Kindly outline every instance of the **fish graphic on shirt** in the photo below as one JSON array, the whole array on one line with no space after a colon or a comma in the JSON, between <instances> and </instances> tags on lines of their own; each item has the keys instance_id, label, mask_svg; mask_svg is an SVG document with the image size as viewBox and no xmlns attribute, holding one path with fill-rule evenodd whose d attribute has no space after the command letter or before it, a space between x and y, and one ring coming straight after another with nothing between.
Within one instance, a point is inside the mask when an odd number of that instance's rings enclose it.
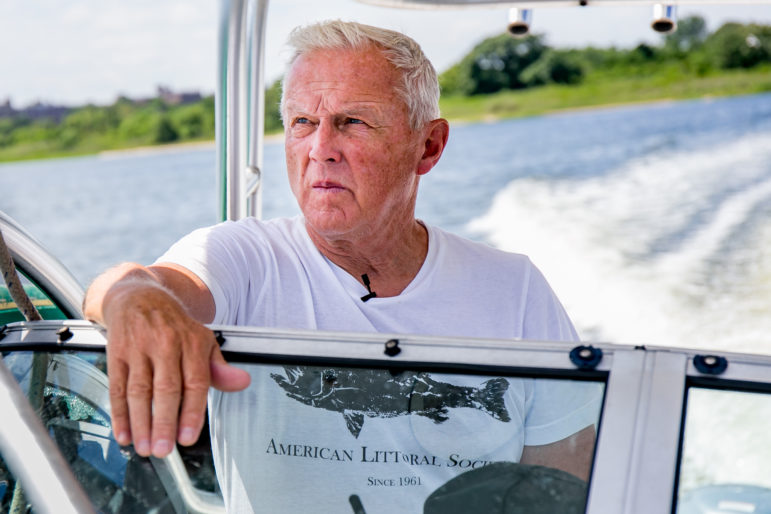
<instances>
[{"instance_id":1,"label":"fish graphic on shirt","mask_svg":"<svg viewBox=\"0 0 771 514\"><path fill-rule=\"evenodd\" d=\"M366 417L389 418L412 414L426 417L438 424L448 420L449 409L465 407L477 409L502 422L509 422L511 418L505 406L504 396L510 384L503 378L493 378L476 387L459 386L435 380L428 374L406 371L394 376L389 371L379 370L349 369L293 366L284 366L285 376L275 373L271 374L272 379L285 391L288 397L310 406L341 413L351 434L357 437L361 431Z\"/></svg>"}]
</instances>

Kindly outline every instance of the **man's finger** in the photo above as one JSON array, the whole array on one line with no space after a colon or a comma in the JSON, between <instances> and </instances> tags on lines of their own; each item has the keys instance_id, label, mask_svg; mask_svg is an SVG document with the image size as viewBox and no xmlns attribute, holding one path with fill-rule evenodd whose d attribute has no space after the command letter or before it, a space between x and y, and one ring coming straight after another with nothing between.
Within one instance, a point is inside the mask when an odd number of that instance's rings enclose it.
<instances>
[{"instance_id":1,"label":"man's finger","mask_svg":"<svg viewBox=\"0 0 771 514\"><path fill-rule=\"evenodd\" d=\"M183 390L183 395L181 407L179 414L179 427L176 435L179 443L183 445L192 445L197 441L204 421L204 415L206 408L208 390L211 382L209 362L208 356L211 348L216 348L213 334L207 329L205 335L201 336L204 341L204 345L208 344L209 348L184 352L182 356Z\"/></svg>"},{"instance_id":2,"label":"man's finger","mask_svg":"<svg viewBox=\"0 0 771 514\"><path fill-rule=\"evenodd\" d=\"M128 370L124 362L117 359L111 360L109 357L109 346L108 348L109 388L111 419L112 427L117 443L122 446L126 446L130 444L132 440L129 425L129 417L128 406L126 398L126 391L128 375Z\"/></svg>"},{"instance_id":3,"label":"man's finger","mask_svg":"<svg viewBox=\"0 0 771 514\"><path fill-rule=\"evenodd\" d=\"M182 394L182 386L183 380L178 347L174 347L154 363L153 374L152 419L152 454L156 457L162 458L169 454L174 447L177 433L177 424Z\"/></svg>"},{"instance_id":4,"label":"man's finger","mask_svg":"<svg viewBox=\"0 0 771 514\"><path fill-rule=\"evenodd\" d=\"M126 384L126 395L130 420L131 434L133 439L135 451L142 456L149 456L151 452L151 419L152 385L152 370L149 361L142 359L138 359L129 365L129 372Z\"/></svg>"}]
</instances>

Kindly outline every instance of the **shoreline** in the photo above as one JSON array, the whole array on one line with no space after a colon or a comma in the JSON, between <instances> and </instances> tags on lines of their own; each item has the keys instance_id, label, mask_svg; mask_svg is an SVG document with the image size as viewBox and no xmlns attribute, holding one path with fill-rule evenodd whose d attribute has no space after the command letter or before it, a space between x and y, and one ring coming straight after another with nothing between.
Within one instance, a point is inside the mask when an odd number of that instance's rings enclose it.
<instances>
[{"instance_id":1,"label":"shoreline","mask_svg":"<svg viewBox=\"0 0 771 514\"><path fill-rule=\"evenodd\" d=\"M129 156L136 156L178 152L197 149L211 149L215 148L216 140L207 140L205 141L194 141L153 145L148 145L128 148L103 150L91 155L96 155L101 158L107 158ZM264 142L279 142L283 141L284 137L283 133L264 135Z\"/></svg>"},{"instance_id":2,"label":"shoreline","mask_svg":"<svg viewBox=\"0 0 771 514\"><path fill-rule=\"evenodd\" d=\"M452 126L464 126L478 123L487 124L507 120L530 118L541 116L553 116L568 115L574 113L619 109L630 107L667 105L675 102L686 101L708 101L720 98L758 94L767 94L767 92L758 92L723 95L717 94L682 98L669 97L623 102L614 102L592 105L579 105L568 107L545 109L541 112L519 115L500 115L488 112L470 118L461 116L450 116L446 117ZM204 140L202 141L192 141L102 150L102 151L57 155L26 157L4 161L0 161L0 165L29 161L90 156L107 159L131 156L137 156L179 152L198 149L215 149L215 140ZM285 135L281 132L268 134L264 138L264 143L278 143L283 141Z\"/></svg>"},{"instance_id":3,"label":"shoreline","mask_svg":"<svg viewBox=\"0 0 771 514\"><path fill-rule=\"evenodd\" d=\"M197 141L150 145L119 149L102 150L93 155L106 158L132 155L136 156L178 152L193 149L200 149L215 148L215 140L206 141ZM595 105L570 107L547 110L541 113L524 117L530 117L560 115L581 112L608 110L627 107L665 105L680 101L690 101L686 99L680 100L673 98L662 98L662 99L612 103ZM448 119L451 126L461 126L475 124L495 123L504 120L522 118L514 116L497 116L493 114L487 114L477 119ZM264 136L264 143L273 143L284 142L284 133L271 133ZM704 97L703 100L708 100L715 97Z\"/></svg>"},{"instance_id":4,"label":"shoreline","mask_svg":"<svg viewBox=\"0 0 771 514\"><path fill-rule=\"evenodd\" d=\"M178 152L194 149L199 149L212 148L216 145L214 140L198 141L173 143L154 145L147 145L127 148L102 150L92 155L95 155L101 158L119 157L132 155L136 156Z\"/></svg>"},{"instance_id":5,"label":"shoreline","mask_svg":"<svg viewBox=\"0 0 771 514\"><path fill-rule=\"evenodd\" d=\"M604 104L590 105L548 109L536 114L530 114L518 116L501 116L489 113L484 114L477 118L470 119L466 118L447 118L451 126L464 126L478 123L483 124L494 123L505 120L509 120L531 118L542 116L557 116L575 113L599 111L621 109L629 107L662 106L678 102L697 101L707 101L719 98L718 96L705 96L696 98L665 98L624 102L613 102Z\"/></svg>"}]
</instances>

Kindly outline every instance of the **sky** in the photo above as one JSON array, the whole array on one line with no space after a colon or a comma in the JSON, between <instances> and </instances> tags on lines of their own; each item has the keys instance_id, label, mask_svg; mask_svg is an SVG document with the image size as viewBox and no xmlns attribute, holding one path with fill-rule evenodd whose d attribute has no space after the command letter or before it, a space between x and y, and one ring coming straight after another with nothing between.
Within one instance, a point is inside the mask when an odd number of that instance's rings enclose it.
<instances>
[{"instance_id":1,"label":"sky","mask_svg":"<svg viewBox=\"0 0 771 514\"><path fill-rule=\"evenodd\" d=\"M164 85L176 91L198 91L205 94L214 93L219 2L209 0L3 0L0 11L0 104L9 98L16 109L40 101L59 105L110 104L120 95L138 98L155 96L158 85ZM295 26L330 18L353 20L403 31L418 41L439 72L454 64L483 39L504 32L508 16L508 8L453 9L438 11L392 9L361 4L348 0L271 0L266 39L267 77L270 82L281 75L287 56L283 44L289 31ZM545 34L548 45L559 47L610 46L630 47L644 41L658 43L662 37L650 29L651 6L604 6L597 0L594 5L582 8L541 8L533 11L533 32ZM711 31L728 21L753 22L771 25L771 5L701 6L679 6L679 17L698 14L705 18Z\"/></svg>"}]
</instances>

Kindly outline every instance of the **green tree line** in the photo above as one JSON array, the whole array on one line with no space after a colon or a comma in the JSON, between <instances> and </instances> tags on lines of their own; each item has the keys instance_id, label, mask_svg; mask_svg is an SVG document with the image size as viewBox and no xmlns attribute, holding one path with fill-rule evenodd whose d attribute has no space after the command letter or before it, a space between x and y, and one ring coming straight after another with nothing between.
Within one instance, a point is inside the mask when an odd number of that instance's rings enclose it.
<instances>
[{"instance_id":1,"label":"green tree line","mask_svg":"<svg viewBox=\"0 0 771 514\"><path fill-rule=\"evenodd\" d=\"M677 31L665 36L660 45L641 44L631 49L599 49L590 47L582 49L554 49L545 44L543 36L534 35L519 39L503 34L481 41L470 53L440 76L440 84L444 95L468 96L493 93L503 90L518 90L552 84L576 85L582 82L587 76L600 73L606 76L646 76L675 64L682 73L703 76L728 70L753 68L771 63L771 26L727 23L713 33L708 33L704 19L693 15L680 21Z\"/></svg>"},{"instance_id":2,"label":"green tree line","mask_svg":"<svg viewBox=\"0 0 771 514\"><path fill-rule=\"evenodd\" d=\"M484 40L457 63L440 75L443 114L463 117L472 111L477 115L490 111L501 116L532 114L550 109L617 101L628 101L655 77L671 82L681 82L694 78L724 77L740 70L754 73L760 82L744 83L726 89L726 94L771 90L771 81L768 72L771 67L771 26L729 23L710 34L702 18L695 16L681 20L677 31L664 37L658 45L642 44L630 49L605 48L561 49L549 47L541 34L515 39L504 33ZM159 99L141 103L122 97L109 106L88 105L74 109L60 121L27 119L22 117L0 118L0 161L97 152L102 150L179 142L209 140L214 139L214 98L209 96L195 103L184 105L169 105ZM276 81L266 89L265 133L279 132L282 127L279 113L280 81ZM502 104L498 97L508 93L529 95L527 102L530 109L526 111ZM607 87L598 90L597 84L626 83L630 93L613 98ZM653 99L672 92L661 90L640 96L644 99ZM498 103L484 104L478 99L495 98ZM564 92L576 92L573 99ZM586 100L592 94L600 99ZM460 104L466 109L453 109ZM713 81L704 87L714 87ZM587 91L583 98L578 92Z\"/></svg>"},{"instance_id":3,"label":"green tree line","mask_svg":"<svg viewBox=\"0 0 771 514\"><path fill-rule=\"evenodd\" d=\"M139 103L123 97L108 106L89 105L73 109L59 122L49 119L33 120L22 116L0 118L0 160L10 160L22 158L97 152L103 150L186 141L209 140L214 137L214 97L206 97L192 104L171 106L159 99Z\"/></svg>"}]
</instances>

